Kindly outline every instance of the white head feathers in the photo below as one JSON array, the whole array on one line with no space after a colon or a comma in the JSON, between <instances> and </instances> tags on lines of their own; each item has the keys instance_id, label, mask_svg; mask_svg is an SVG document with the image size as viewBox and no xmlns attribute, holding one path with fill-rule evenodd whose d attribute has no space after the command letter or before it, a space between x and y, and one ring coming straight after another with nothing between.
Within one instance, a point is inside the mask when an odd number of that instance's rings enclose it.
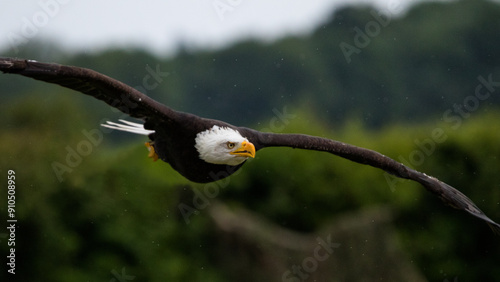
<instances>
[{"instance_id":1,"label":"white head feathers","mask_svg":"<svg viewBox=\"0 0 500 282\"><path fill-rule=\"evenodd\" d=\"M236 165L240 164L250 157L254 157L255 153L255 149L253 145L236 130L226 127L220 127L215 124L212 128L198 133L195 139L195 147L197 150L201 159L209 163L217 164Z\"/></svg>"}]
</instances>

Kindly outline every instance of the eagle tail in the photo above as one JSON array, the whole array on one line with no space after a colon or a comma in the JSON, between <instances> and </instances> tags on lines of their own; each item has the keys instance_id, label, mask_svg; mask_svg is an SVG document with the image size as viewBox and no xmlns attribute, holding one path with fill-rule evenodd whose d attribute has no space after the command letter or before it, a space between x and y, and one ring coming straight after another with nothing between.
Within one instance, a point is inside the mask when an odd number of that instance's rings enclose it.
<instances>
[{"instance_id":1,"label":"eagle tail","mask_svg":"<svg viewBox=\"0 0 500 282\"><path fill-rule=\"evenodd\" d=\"M155 132L154 130L149 130L145 129L143 125L141 124L120 119L118 120L122 123L117 123L109 121L106 121L106 124L101 124L101 126L112 129L129 132L132 133L142 135L149 135Z\"/></svg>"}]
</instances>

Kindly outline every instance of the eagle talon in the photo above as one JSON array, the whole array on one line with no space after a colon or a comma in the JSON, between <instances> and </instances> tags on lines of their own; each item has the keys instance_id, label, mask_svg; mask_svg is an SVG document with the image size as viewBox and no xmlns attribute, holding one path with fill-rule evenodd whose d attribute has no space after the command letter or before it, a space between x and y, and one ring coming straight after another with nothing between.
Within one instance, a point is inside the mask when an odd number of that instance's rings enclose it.
<instances>
[{"instance_id":1,"label":"eagle talon","mask_svg":"<svg viewBox=\"0 0 500 282\"><path fill-rule=\"evenodd\" d=\"M157 161L159 157L158 156L156 153L154 148L152 142L145 142L145 146L147 147L149 152L148 157L153 159L153 161Z\"/></svg>"}]
</instances>

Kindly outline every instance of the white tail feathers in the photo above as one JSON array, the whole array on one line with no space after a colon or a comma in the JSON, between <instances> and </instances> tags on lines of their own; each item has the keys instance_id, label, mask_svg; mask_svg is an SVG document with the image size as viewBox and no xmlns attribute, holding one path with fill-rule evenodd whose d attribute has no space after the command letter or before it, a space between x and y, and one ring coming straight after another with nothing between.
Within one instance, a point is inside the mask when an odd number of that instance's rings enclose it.
<instances>
[{"instance_id":1,"label":"white tail feathers","mask_svg":"<svg viewBox=\"0 0 500 282\"><path fill-rule=\"evenodd\" d=\"M120 119L118 120L124 124L122 124L109 121L106 121L106 124L101 124L101 126L108 128L124 131L136 134L144 135L148 135L155 132L153 131L155 130L148 130L144 128L143 124L140 124Z\"/></svg>"}]
</instances>

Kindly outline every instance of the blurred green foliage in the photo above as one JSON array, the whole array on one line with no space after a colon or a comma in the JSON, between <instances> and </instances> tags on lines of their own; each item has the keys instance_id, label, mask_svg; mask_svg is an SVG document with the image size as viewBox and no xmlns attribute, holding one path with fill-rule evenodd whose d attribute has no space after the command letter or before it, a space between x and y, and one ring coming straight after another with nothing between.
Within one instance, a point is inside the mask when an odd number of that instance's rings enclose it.
<instances>
[{"instance_id":1,"label":"blurred green foliage","mask_svg":"<svg viewBox=\"0 0 500 282\"><path fill-rule=\"evenodd\" d=\"M225 267L213 262L214 243L218 240L207 211L203 209L190 216L188 225L179 210L180 202L192 206L193 196L188 192L194 188L203 193L204 185L188 183L165 163L152 163L140 141L117 148L106 134L103 142L94 148L72 172L64 174L64 182L59 182L51 166L54 161L65 163L67 145L76 148L86 138L78 131L96 126L84 121L87 113L68 98L61 98L36 110L34 100L29 100L10 107L2 106L1 117L4 122L0 135L1 173L6 175L6 169L15 169L17 180L17 209L18 227L17 240L18 274L24 278L40 277L52 281L108 281L113 278L113 271L135 276L138 281L215 281L226 281ZM338 214L372 205L389 205L395 214L397 230L403 249L431 281L441 279L444 272L464 280L475 279L491 280L499 275L497 265L500 252L498 240L484 224L463 213L444 206L437 198L413 182L400 181L392 189L381 170L357 164L323 153L282 148L260 150L257 159L248 162L239 174L226 179L215 199L252 210L284 227L302 232L315 231ZM468 119L459 130L453 130L445 123L412 126L394 125L375 131L366 130L355 120L336 132L330 132L317 117L307 111L297 110L295 119L286 127L286 131L319 135L374 149L396 159L409 156L412 151L420 150L414 140L426 140L435 127L445 130L448 140L439 144L417 169L435 176L455 186L469 196L493 219L500 219L500 181L499 168L500 112L479 113ZM0 212L7 214L3 205ZM1 244L2 251L8 246Z\"/></svg>"},{"instance_id":2,"label":"blurred green foliage","mask_svg":"<svg viewBox=\"0 0 500 282\"><path fill-rule=\"evenodd\" d=\"M377 128L393 121L416 123L441 114L455 103L462 103L465 97L474 93L479 82L476 77L492 75L494 81L500 80L498 47L500 43L500 4L483 0L462 0L449 3L426 3L415 6L402 17L397 17L393 14L384 15L387 25L379 24L374 14L379 13L371 7L346 7L336 11L312 33L301 37L289 37L270 43L248 40L222 50L210 51L191 50L186 46L173 58L160 58L141 50L110 50L98 53L65 54L53 46L31 41L17 53L6 49L1 55L48 61L91 68L120 80L132 86L145 89L146 94L176 109L194 113L201 116L225 120L233 124L250 126L273 117L273 108L281 109L283 105L306 104L334 127L355 115L370 127ZM32 89L54 89L23 78L2 78L13 82L6 85L4 95L8 100ZM379 32L369 38L369 44L362 48L356 47L357 29L364 31L368 23L379 25ZM80 97L83 104L97 113L92 118L110 117L109 108L99 102ZM144 78L150 74L149 68L170 74L153 87L144 87ZM357 48L360 52L351 54L348 61L340 46L343 42ZM486 104L500 104L500 97L492 94Z\"/></svg>"},{"instance_id":3,"label":"blurred green foliage","mask_svg":"<svg viewBox=\"0 0 500 282\"><path fill-rule=\"evenodd\" d=\"M299 38L286 38L271 44L249 41L218 51L204 52L185 49L172 59L159 58L140 50L112 50L97 54L51 55L50 61L92 68L137 87L141 87L148 67L170 73L168 77L146 93L154 98L177 109L258 129L270 127L272 118L285 107L294 117L280 127L279 132L297 132L330 138L373 149L451 184L469 196L491 219L500 220L500 131L497 89L458 123L447 120L443 115L475 94L479 76L500 80L499 55L500 5L491 2L464 0L450 3L429 3L414 7L404 17L392 19L349 63L339 47L340 43L354 44L354 27L362 28L373 19L372 8L345 8L335 12L327 22L310 35ZM3 103L0 107L0 174L5 176L8 169L16 170L18 232L16 249L18 277L27 282L38 276L43 281L110 281L123 272L139 281L229 281L228 266L215 263L217 234L206 211L191 215L189 225L179 210L180 202L192 206L192 189L203 191L204 185L189 183L164 163L151 163L142 144L143 138L117 133L103 133L103 141L91 148L59 181L53 169L54 162L68 165L68 149L76 150L89 140L82 131L98 130L101 119L115 119L120 116L103 103L77 93L21 77L1 75ZM483 223L447 207L417 184L401 180L390 186L383 172L322 153L280 148L260 150L256 159L248 162L239 174L226 179L215 199L252 210L284 227L303 232L315 231L338 214L372 205L389 205L397 216L395 223L402 248L430 281L439 281L456 276L462 281L494 281L499 275L500 247L497 239ZM442 129L447 139L423 150L418 144L430 139L434 129ZM19 56L45 61L36 46L23 48ZM425 158L416 163L412 156L418 150ZM7 248L2 238L0 248L4 254ZM2 203L0 213L6 216L6 208Z\"/></svg>"}]
</instances>

